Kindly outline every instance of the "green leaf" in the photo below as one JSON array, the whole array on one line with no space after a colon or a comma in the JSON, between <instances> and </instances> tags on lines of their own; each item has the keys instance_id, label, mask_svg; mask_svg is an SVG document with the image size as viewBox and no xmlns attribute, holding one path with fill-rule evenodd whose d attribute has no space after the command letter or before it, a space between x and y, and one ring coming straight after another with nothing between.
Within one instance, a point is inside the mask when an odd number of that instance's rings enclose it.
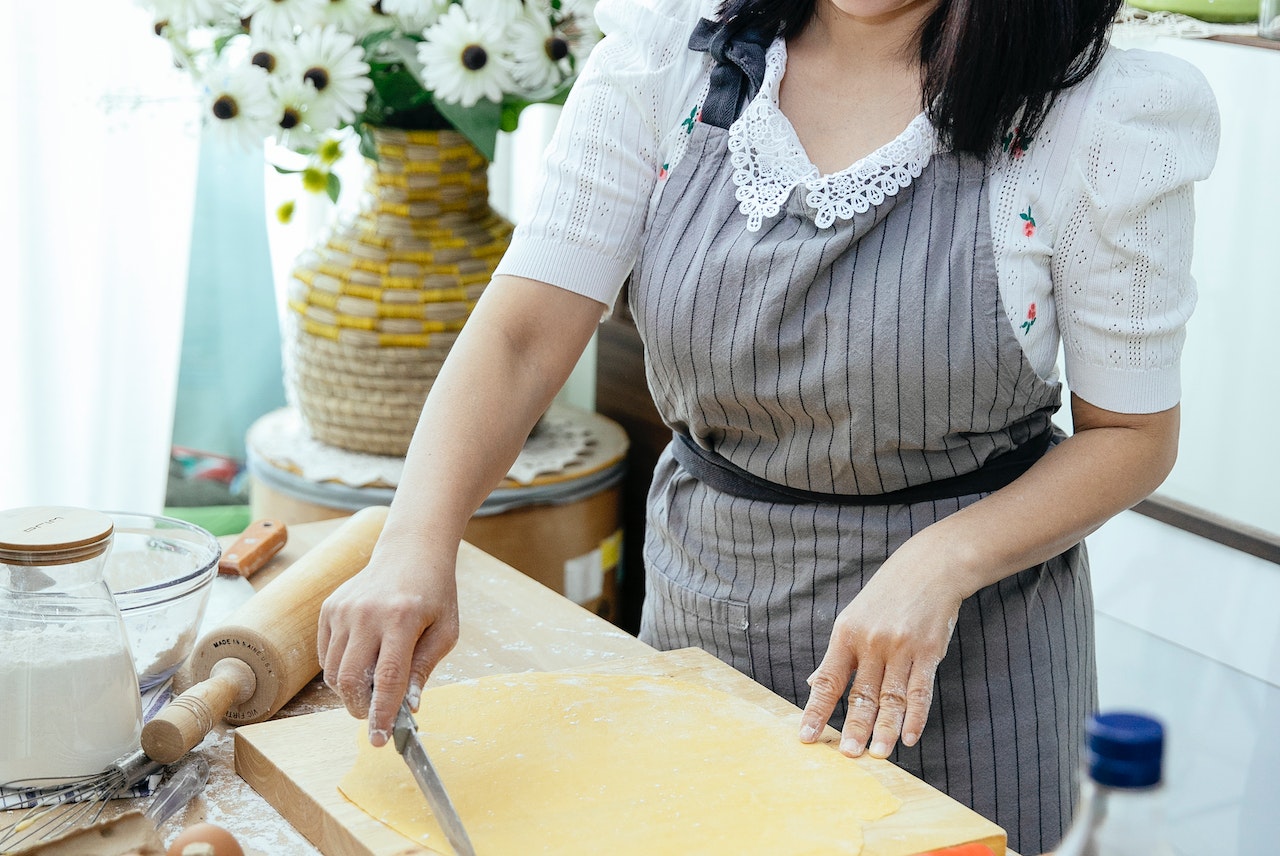
<instances>
[{"instance_id":1,"label":"green leaf","mask_svg":"<svg viewBox=\"0 0 1280 856\"><path fill-rule=\"evenodd\" d=\"M338 176L330 171L327 182L326 193L332 202L337 203L341 192L341 182Z\"/></svg>"},{"instance_id":2,"label":"green leaf","mask_svg":"<svg viewBox=\"0 0 1280 856\"><path fill-rule=\"evenodd\" d=\"M272 166L278 174L286 175L302 173L303 169L293 169L284 167L277 164L272 164Z\"/></svg>"},{"instance_id":3,"label":"green leaf","mask_svg":"<svg viewBox=\"0 0 1280 856\"><path fill-rule=\"evenodd\" d=\"M401 35L394 38L386 39L380 45L380 52L390 59L402 64L409 69L421 80L423 67L418 57L418 45L423 40Z\"/></svg>"},{"instance_id":4,"label":"green leaf","mask_svg":"<svg viewBox=\"0 0 1280 856\"><path fill-rule=\"evenodd\" d=\"M362 39L360 43L366 54L372 55L383 43L390 39L395 37L398 33L394 29L371 32Z\"/></svg>"},{"instance_id":5,"label":"green leaf","mask_svg":"<svg viewBox=\"0 0 1280 856\"><path fill-rule=\"evenodd\" d=\"M220 56L223 50L230 41L239 33L227 33L216 38L213 43L213 48L215 56Z\"/></svg>"},{"instance_id":6,"label":"green leaf","mask_svg":"<svg viewBox=\"0 0 1280 856\"><path fill-rule=\"evenodd\" d=\"M503 124L503 106L483 98L471 107L463 107L457 103L449 103L439 100L435 102L436 109L490 161L494 160L497 133Z\"/></svg>"},{"instance_id":7,"label":"green leaf","mask_svg":"<svg viewBox=\"0 0 1280 856\"><path fill-rule=\"evenodd\" d=\"M359 138L359 152L365 157L374 161L378 160L375 140L370 129L370 123L362 122L354 125Z\"/></svg>"}]
</instances>

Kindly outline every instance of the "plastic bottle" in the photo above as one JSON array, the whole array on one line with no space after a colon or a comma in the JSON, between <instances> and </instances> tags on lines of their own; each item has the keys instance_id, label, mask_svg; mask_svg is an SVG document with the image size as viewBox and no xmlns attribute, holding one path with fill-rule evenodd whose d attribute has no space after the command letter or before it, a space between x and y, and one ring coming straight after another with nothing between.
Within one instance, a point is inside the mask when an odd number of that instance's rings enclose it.
<instances>
[{"instance_id":1,"label":"plastic bottle","mask_svg":"<svg viewBox=\"0 0 1280 856\"><path fill-rule=\"evenodd\" d=\"M1081 795L1075 819L1054 856L1174 856L1165 820L1161 785L1164 735L1161 723L1144 714L1113 712L1093 715L1086 726L1084 775L1081 782Z\"/></svg>"}]
</instances>

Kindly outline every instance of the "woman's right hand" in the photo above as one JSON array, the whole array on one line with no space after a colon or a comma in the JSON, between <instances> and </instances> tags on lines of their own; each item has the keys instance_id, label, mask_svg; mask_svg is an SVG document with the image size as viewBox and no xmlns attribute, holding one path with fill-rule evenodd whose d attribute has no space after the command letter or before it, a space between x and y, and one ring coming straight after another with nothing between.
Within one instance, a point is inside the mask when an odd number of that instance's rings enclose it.
<instances>
[{"instance_id":1,"label":"woman's right hand","mask_svg":"<svg viewBox=\"0 0 1280 856\"><path fill-rule=\"evenodd\" d=\"M388 742L398 709L406 695L415 711L428 675L458 641L459 628L456 581L456 551L445 551L420 541L398 542L380 541L367 567L339 587L322 605L319 619L317 645L325 683L336 692L348 711L357 718L368 718L369 740L375 748Z\"/></svg>"},{"instance_id":2,"label":"woman's right hand","mask_svg":"<svg viewBox=\"0 0 1280 856\"><path fill-rule=\"evenodd\" d=\"M366 568L335 591L321 607L317 642L324 679L355 717L368 717L371 744L381 747L389 738L396 713L407 694L414 709L428 675L456 643L459 631L456 580L457 551L469 519L498 484L520 452L533 425L559 391L595 331L605 306L592 299L543 282L496 275L481 297L432 384L382 534Z\"/></svg>"}]
</instances>

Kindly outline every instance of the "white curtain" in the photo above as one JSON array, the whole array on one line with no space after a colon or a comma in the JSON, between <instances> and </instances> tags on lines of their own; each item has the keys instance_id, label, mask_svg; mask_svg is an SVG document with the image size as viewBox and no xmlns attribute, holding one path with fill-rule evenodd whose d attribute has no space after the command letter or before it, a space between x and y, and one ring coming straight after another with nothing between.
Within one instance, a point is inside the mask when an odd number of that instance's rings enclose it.
<instances>
[{"instance_id":1,"label":"white curtain","mask_svg":"<svg viewBox=\"0 0 1280 856\"><path fill-rule=\"evenodd\" d=\"M126 0L100 2L8 4L0 31L0 290L0 509L33 504L59 504L153 512L162 509L166 481L197 163L197 107L191 83L173 68L165 45L152 34L149 16Z\"/></svg>"},{"instance_id":2,"label":"white curtain","mask_svg":"<svg viewBox=\"0 0 1280 856\"><path fill-rule=\"evenodd\" d=\"M198 100L190 79L173 67L165 44L153 35L147 14L126 0L99 3L12 5L0 33L0 201L0 345L0 509L40 503L151 512L163 509L173 428L199 152ZM491 175L495 207L518 220L539 158L560 111L540 105L527 111L516 135L503 135ZM267 169L266 207L277 293L281 293L293 258L319 224L314 218L281 228L268 214L282 198L298 197L297 179ZM593 407L594 359L590 351L561 397L580 406ZM356 191L361 183L359 158L348 158L347 188Z\"/></svg>"}]
</instances>

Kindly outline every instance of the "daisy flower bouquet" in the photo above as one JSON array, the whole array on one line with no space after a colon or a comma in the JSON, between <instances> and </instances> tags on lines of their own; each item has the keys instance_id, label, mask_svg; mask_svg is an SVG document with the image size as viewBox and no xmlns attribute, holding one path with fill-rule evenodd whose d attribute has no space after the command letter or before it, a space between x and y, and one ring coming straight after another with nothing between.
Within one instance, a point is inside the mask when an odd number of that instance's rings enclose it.
<instances>
[{"instance_id":1,"label":"daisy flower bouquet","mask_svg":"<svg viewBox=\"0 0 1280 856\"><path fill-rule=\"evenodd\" d=\"M376 158L371 129L458 130L491 161L498 130L514 130L521 111L532 103L562 103L584 58L599 37L594 21L594 0L136 0L153 14L155 33L170 44L176 63L191 74L203 91L205 119L215 132L252 148L268 139L310 158L307 168L281 171L302 172L304 186L337 197L340 186L329 168L340 156L339 137L352 131L359 135L362 154Z\"/></svg>"}]
</instances>

